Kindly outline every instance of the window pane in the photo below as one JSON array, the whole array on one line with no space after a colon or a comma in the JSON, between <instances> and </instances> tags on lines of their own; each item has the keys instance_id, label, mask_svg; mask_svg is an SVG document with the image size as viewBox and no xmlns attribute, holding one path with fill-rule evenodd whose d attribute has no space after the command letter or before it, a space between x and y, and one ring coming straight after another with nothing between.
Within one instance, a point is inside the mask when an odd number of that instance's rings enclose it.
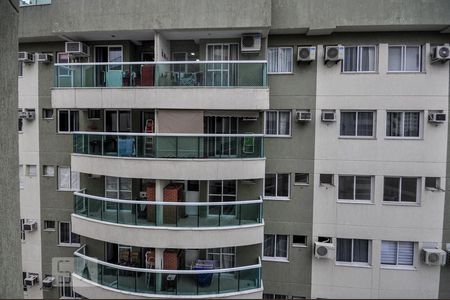
<instances>
[{"instance_id":1,"label":"window pane","mask_svg":"<svg viewBox=\"0 0 450 300\"><path fill-rule=\"evenodd\" d=\"M373 117L373 112L358 112L358 122L357 135L360 136L373 136L373 122L374 124Z\"/></svg>"},{"instance_id":2,"label":"window pane","mask_svg":"<svg viewBox=\"0 0 450 300\"><path fill-rule=\"evenodd\" d=\"M69 223L63 222L61 222L60 225L60 243L70 243L70 228Z\"/></svg>"},{"instance_id":3,"label":"window pane","mask_svg":"<svg viewBox=\"0 0 450 300\"><path fill-rule=\"evenodd\" d=\"M264 256L273 257L274 257L275 253L274 251L275 247L275 236L270 234L265 234L264 237Z\"/></svg>"},{"instance_id":4,"label":"window pane","mask_svg":"<svg viewBox=\"0 0 450 300\"><path fill-rule=\"evenodd\" d=\"M287 235L277 235L276 238L276 257L283 257L287 258Z\"/></svg>"},{"instance_id":5,"label":"window pane","mask_svg":"<svg viewBox=\"0 0 450 300\"><path fill-rule=\"evenodd\" d=\"M382 241L381 250L381 264L392 265L396 265L397 257L397 242L389 241Z\"/></svg>"},{"instance_id":6,"label":"window pane","mask_svg":"<svg viewBox=\"0 0 450 300\"><path fill-rule=\"evenodd\" d=\"M387 115L386 134L388 136L402 136L401 127L402 113L400 112L388 112Z\"/></svg>"},{"instance_id":7,"label":"window pane","mask_svg":"<svg viewBox=\"0 0 450 300\"><path fill-rule=\"evenodd\" d=\"M389 47L389 51L388 68L389 71L401 71L402 48L403 47L395 46L393 47Z\"/></svg>"},{"instance_id":8,"label":"window pane","mask_svg":"<svg viewBox=\"0 0 450 300\"><path fill-rule=\"evenodd\" d=\"M119 190L118 183L118 178L116 177L112 177L106 176L105 179L105 190L108 191L117 191Z\"/></svg>"},{"instance_id":9,"label":"window pane","mask_svg":"<svg viewBox=\"0 0 450 300\"><path fill-rule=\"evenodd\" d=\"M70 111L70 131L78 131L79 129L79 112L77 111Z\"/></svg>"},{"instance_id":10,"label":"window pane","mask_svg":"<svg viewBox=\"0 0 450 300\"><path fill-rule=\"evenodd\" d=\"M209 194L221 195L222 193L222 181L218 180L214 181L209 181Z\"/></svg>"},{"instance_id":11,"label":"window pane","mask_svg":"<svg viewBox=\"0 0 450 300\"><path fill-rule=\"evenodd\" d=\"M273 73L277 72L278 66L278 48L269 48L268 51L268 71L269 73Z\"/></svg>"},{"instance_id":12,"label":"window pane","mask_svg":"<svg viewBox=\"0 0 450 300\"><path fill-rule=\"evenodd\" d=\"M417 196L417 178L402 178L402 182L401 201L404 202L416 202Z\"/></svg>"},{"instance_id":13,"label":"window pane","mask_svg":"<svg viewBox=\"0 0 450 300\"><path fill-rule=\"evenodd\" d=\"M266 112L266 134L270 134L275 135L277 134L277 112L273 111L269 111L271 112Z\"/></svg>"},{"instance_id":14,"label":"window pane","mask_svg":"<svg viewBox=\"0 0 450 300\"><path fill-rule=\"evenodd\" d=\"M70 189L71 185L71 175L70 177L71 172L69 167L59 167L58 170L58 188L61 189Z\"/></svg>"},{"instance_id":15,"label":"window pane","mask_svg":"<svg viewBox=\"0 0 450 300\"><path fill-rule=\"evenodd\" d=\"M343 136L355 136L356 132L356 112L341 112L341 118L340 135Z\"/></svg>"},{"instance_id":16,"label":"window pane","mask_svg":"<svg viewBox=\"0 0 450 300\"><path fill-rule=\"evenodd\" d=\"M371 177L369 176L357 176L356 179L356 187L355 194L356 192L355 199L358 200L370 200L371 198Z\"/></svg>"},{"instance_id":17,"label":"window pane","mask_svg":"<svg viewBox=\"0 0 450 300\"><path fill-rule=\"evenodd\" d=\"M119 114L119 131L122 132L127 132L131 131L131 113L128 111L120 111Z\"/></svg>"},{"instance_id":18,"label":"window pane","mask_svg":"<svg viewBox=\"0 0 450 300\"><path fill-rule=\"evenodd\" d=\"M282 135L289 135L290 133L290 112L279 112L279 134Z\"/></svg>"},{"instance_id":19,"label":"window pane","mask_svg":"<svg viewBox=\"0 0 450 300\"><path fill-rule=\"evenodd\" d=\"M375 71L375 58L376 60L375 53L375 47L371 46L372 47L361 47L360 50L361 59L360 62L360 71Z\"/></svg>"},{"instance_id":20,"label":"window pane","mask_svg":"<svg viewBox=\"0 0 450 300\"><path fill-rule=\"evenodd\" d=\"M338 238L337 240L337 244L336 261L345 262L351 262L352 243L352 239L342 239Z\"/></svg>"},{"instance_id":21,"label":"window pane","mask_svg":"<svg viewBox=\"0 0 450 300\"><path fill-rule=\"evenodd\" d=\"M266 174L265 179L265 196L271 196L275 197L276 195L276 175L274 174Z\"/></svg>"},{"instance_id":22,"label":"window pane","mask_svg":"<svg viewBox=\"0 0 450 300\"><path fill-rule=\"evenodd\" d=\"M130 192L132 191L132 179L130 178L120 178L119 182L120 188L121 191Z\"/></svg>"},{"instance_id":23,"label":"window pane","mask_svg":"<svg viewBox=\"0 0 450 300\"><path fill-rule=\"evenodd\" d=\"M384 195L383 200L386 201L399 201L399 190L400 178L392 177L385 177L384 180Z\"/></svg>"},{"instance_id":24,"label":"window pane","mask_svg":"<svg viewBox=\"0 0 450 300\"><path fill-rule=\"evenodd\" d=\"M420 47L416 46L407 46L405 50L405 71L420 71L421 60L420 53Z\"/></svg>"},{"instance_id":25,"label":"window pane","mask_svg":"<svg viewBox=\"0 0 450 300\"><path fill-rule=\"evenodd\" d=\"M353 241L353 262L355 262L368 263L369 261L369 254L368 256L369 250L369 240L356 239L354 240Z\"/></svg>"},{"instance_id":26,"label":"window pane","mask_svg":"<svg viewBox=\"0 0 450 300\"><path fill-rule=\"evenodd\" d=\"M59 131L62 132L68 132L69 130L69 112L67 111L59 111L59 117L58 121L59 125Z\"/></svg>"},{"instance_id":27,"label":"window pane","mask_svg":"<svg viewBox=\"0 0 450 300\"><path fill-rule=\"evenodd\" d=\"M79 235L72 232L71 233L71 243L79 244L80 242L80 237Z\"/></svg>"},{"instance_id":28,"label":"window pane","mask_svg":"<svg viewBox=\"0 0 450 300\"><path fill-rule=\"evenodd\" d=\"M277 196L280 197L288 197L289 195L289 174L278 174L277 191Z\"/></svg>"},{"instance_id":29,"label":"window pane","mask_svg":"<svg viewBox=\"0 0 450 300\"><path fill-rule=\"evenodd\" d=\"M409 137L419 137L420 119L420 113L418 112L405 112L404 115L404 136Z\"/></svg>"},{"instance_id":30,"label":"window pane","mask_svg":"<svg viewBox=\"0 0 450 300\"><path fill-rule=\"evenodd\" d=\"M338 199L354 200L354 176L339 176L339 188Z\"/></svg>"},{"instance_id":31,"label":"window pane","mask_svg":"<svg viewBox=\"0 0 450 300\"><path fill-rule=\"evenodd\" d=\"M284 72L282 73L290 72L288 73L292 72L292 65L293 53L293 49L291 48L280 48L279 51L279 72Z\"/></svg>"},{"instance_id":32,"label":"window pane","mask_svg":"<svg viewBox=\"0 0 450 300\"><path fill-rule=\"evenodd\" d=\"M356 72L357 70L357 47L345 47L344 65L343 70L345 72Z\"/></svg>"},{"instance_id":33,"label":"window pane","mask_svg":"<svg viewBox=\"0 0 450 300\"><path fill-rule=\"evenodd\" d=\"M118 128L117 123L117 111L106 111L105 116L105 126L106 132L117 132Z\"/></svg>"},{"instance_id":34,"label":"window pane","mask_svg":"<svg viewBox=\"0 0 450 300\"><path fill-rule=\"evenodd\" d=\"M414 243L412 242L398 242L398 265L413 265L414 249Z\"/></svg>"},{"instance_id":35,"label":"window pane","mask_svg":"<svg viewBox=\"0 0 450 300\"><path fill-rule=\"evenodd\" d=\"M224 180L223 183L223 194L226 195L236 195L236 181L234 180Z\"/></svg>"}]
</instances>

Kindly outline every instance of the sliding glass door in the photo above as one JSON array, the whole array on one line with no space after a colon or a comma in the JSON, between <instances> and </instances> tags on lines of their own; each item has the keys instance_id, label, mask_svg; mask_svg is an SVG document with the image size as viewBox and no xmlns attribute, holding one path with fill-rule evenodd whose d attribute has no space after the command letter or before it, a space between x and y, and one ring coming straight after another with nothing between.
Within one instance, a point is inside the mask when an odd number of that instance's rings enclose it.
<instances>
[{"instance_id":1,"label":"sliding glass door","mask_svg":"<svg viewBox=\"0 0 450 300\"><path fill-rule=\"evenodd\" d=\"M211 86L233 86L237 84L238 78L238 68L236 64L224 63L212 63L207 65L206 85ZM239 59L239 44L207 44L207 61L231 61Z\"/></svg>"}]
</instances>

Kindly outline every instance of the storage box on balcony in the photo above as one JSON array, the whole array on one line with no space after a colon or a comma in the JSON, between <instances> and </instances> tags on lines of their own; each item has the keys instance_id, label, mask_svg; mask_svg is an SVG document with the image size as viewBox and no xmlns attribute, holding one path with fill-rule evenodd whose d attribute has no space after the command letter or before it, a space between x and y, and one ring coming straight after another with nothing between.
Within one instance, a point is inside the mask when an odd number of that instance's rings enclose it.
<instances>
[{"instance_id":1,"label":"storage box on balcony","mask_svg":"<svg viewBox=\"0 0 450 300\"><path fill-rule=\"evenodd\" d=\"M166 186L163 191L163 202L183 202L183 185L181 184L173 183ZM164 206L164 211L163 216L164 224L177 225L177 213L179 217L185 217L185 206Z\"/></svg>"},{"instance_id":2,"label":"storage box on balcony","mask_svg":"<svg viewBox=\"0 0 450 300\"><path fill-rule=\"evenodd\" d=\"M146 189L147 195L147 200L152 202L156 201L156 190L155 183L149 183ZM147 220L151 223L156 223L156 206L154 205L147 205Z\"/></svg>"}]
</instances>

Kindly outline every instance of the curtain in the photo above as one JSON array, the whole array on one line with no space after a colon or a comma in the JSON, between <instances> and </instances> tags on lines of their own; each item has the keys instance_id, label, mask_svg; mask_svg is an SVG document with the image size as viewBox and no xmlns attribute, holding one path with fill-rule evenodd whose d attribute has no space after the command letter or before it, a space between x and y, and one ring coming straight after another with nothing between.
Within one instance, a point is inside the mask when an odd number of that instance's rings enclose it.
<instances>
[{"instance_id":1,"label":"curtain","mask_svg":"<svg viewBox=\"0 0 450 300\"><path fill-rule=\"evenodd\" d=\"M357 70L357 55L358 51L357 47L345 47L344 58L343 71L346 72L356 72Z\"/></svg>"},{"instance_id":2,"label":"curtain","mask_svg":"<svg viewBox=\"0 0 450 300\"><path fill-rule=\"evenodd\" d=\"M355 136L356 132L356 112L341 112L341 116L340 133L341 136Z\"/></svg>"},{"instance_id":3,"label":"curtain","mask_svg":"<svg viewBox=\"0 0 450 300\"><path fill-rule=\"evenodd\" d=\"M350 239L343 239L339 238L337 239L336 256L336 261L345 262L351 262L352 260L351 254L352 252L352 240Z\"/></svg>"},{"instance_id":4,"label":"curtain","mask_svg":"<svg viewBox=\"0 0 450 300\"><path fill-rule=\"evenodd\" d=\"M374 125L373 118L373 112L358 112L358 121L357 136L373 136L373 123Z\"/></svg>"},{"instance_id":5,"label":"curtain","mask_svg":"<svg viewBox=\"0 0 450 300\"><path fill-rule=\"evenodd\" d=\"M269 48L268 51L268 73L276 73L278 70L278 48Z\"/></svg>"},{"instance_id":6,"label":"curtain","mask_svg":"<svg viewBox=\"0 0 450 300\"><path fill-rule=\"evenodd\" d=\"M400 180L402 180L401 201L404 202L416 202L417 196L417 178L411 178L405 177Z\"/></svg>"},{"instance_id":7,"label":"curtain","mask_svg":"<svg viewBox=\"0 0 450 300\"><path fill-rule=\"evenodd\" d=\"M293 52L293 48L289 47L277 47L279 48L273 47L268 49L268 73L288 73L292 72Z\"/></svg>"},{"instance_id":8,"label":"curtain","mask_svg":"<svg viewBox=\"0 0 450 300\"><path fill-rule=\"evenodd\" d=\"M360 64L358 72L359 71L375 71L375 65L376 67L375 59L376 61L375 52L376 47L372 46L360 47Z\"/></svg>"},{"instance_id":9,"label":"curtain","mask_svg":"<svg viewBox=\"0 0 450 300\"><path fill-rule=\"evenodd\" d=\"M280 48L279 57L280 62L279 67L279 72L284 73L288 73L292 72L293 48Z\"/></svg>"},{"instance_id":10,"label":"curtain","mask_svg":"<svg viewBox=\"0 0 450 300\"><path fill-rule=\"evenodd\" d=\"M413 265L414 249L414 243L412 242L398 242L398 265Z\"/></svg>"},{"instance_id":11,"label":"curtain","mask_svg":"<svg viewBox=\"0 0 450 300\"><path fill-rule=\"evenodd\" d=\"M418 137L419 135L420 117L420 113L418 112L405 112L404 115L404 136L411 137Z\"/></svg>"},{"instance_id":12,"label":"curtain","mask_svg":"<svg viewBox=\"0 0 450 300\"><path fill-rule=\"evenodd\" d=\"M368 263L369 261L369 256L368 258L369 250L369 242L368 240L358 239L354 239L353 242L353 262Z\"/></svg>"},{"instance_id":13,"label":"curtain","mask_svg":"<svg viewBox=\"0 0 450 300\"><path fill-rule=\"evenodd\" d=\"M400 46L390 46L388 52L388 71L401 71L402 69L402 47Z\"/></svg>"},{"instance_id":14,"label":"curtain","mask_svg":"<svg viewBox=\"0 0 450 300\"><path fill-rule=\"evenodd\" d=\"M275 235L269 234L265 234L264 237L264 256L270 257L274 257L275 255L274 251L275 245Z\"/></svg>"},{"instance_id":15,"label":"curtain","mask_svg":"<svg viewBox=\"0 0 450 300\"><path fill-rule=\"evenodd\" d=\"M63 190L66 189L70 189L71 182L70 175L70 168L68 167L58 167L58 188Z\"/></svg>"},{"instance_id":16,"label":"curtain","mask_svg":"<svg viewBox=\"0 0 450 300\"><path fill-rule=\"evenodd\" d=\"M381 264L390 265L396 265L397 261L397 242L391 241L382 241L381 250Z\"/></svg>"},{"instance_id":17,"label":"curtain","mask_svg":"<svg viewBox=\"0 0 450 300\"><path fill-rule=\"evenodd\" d=\"M287 235L277 235L276 242L276 257L282 257L287 258Z\"/></svg>"},{"instance_id":18,"label":"curtain","mask_svg":"<svg viewBox=\"0 0 450 300\"><path fill-rule=\"evenodd\" d=\"M420 47L418 46L409 46L405 47L405 62L404 67L405 71L420 71L421 65L420 67L421 61L420 52Z\"/></svg>"},{"instance_id":19,"label":"curtain","mask_svg":"<svg viewBox=\"0 0 450 300\"><path fill-rule=\"evenodd\" d=\"M290 133L290 112L279 112L279 130L278 134L281 135L289 135Z\"/></svg>"},{"instance_id":20,"label":"curtain","mask_svg":"<svg viewBox=\"0 0 450 300\"><path fill-rule=\"evenodd\" d=\"M277 112L275 111L270 111L266 112L266 134L271 135L276 135L277 133Z\"/></svg>"},{"instance_id":21,"label":"curtain","mask_svg":"<svg viewBox=\"0 0 450 300\"><path fill-rule=\"evenodd\" d=\"M71 189L77 191L81 190L80 189L80 174L81 173L72 171L71 174Z\"/></svg>"},{"instance_id":22,"label":"curtain","mask_svg":"<svg viewBox=\"0 0 450 300\"><path fill-rule=\"evenodd\" d=\"M77 111L70 111L70 131L78 131L79 129L79 112Z\"/></svg>"},{"instance_id":23,"label":"curtain","mask_svg":"<svg viewBox=\"0 0 450 300\"><path fill-rule=\"evenodd\" d=\"M386 135L389 136L400 136L402 135L401 131L402 113L400 112L388 112L387 114L387 118Z\"/></svg>"},{"instance_id":24,"label":"curtain","mask_svg":"<svg viewBox=\"0 0 450 300\"><path fill-rule=\"evenodd\" d=\"M354 176L339 176L339 178L338 199L349 200L354 200L354 192L353 194L354 188Z\"/></svg>"},{"instance_id":25,"label":"curtain","mask_svg":"<svg viewBox=\"0 0 450 300\"><path fill-rule=\"evenodd\" d=\"M356 176L356 178L355 199L360 200L370 200L371 198L371 181L372 181L370 176Z\"/></svg>"}]
</instances>

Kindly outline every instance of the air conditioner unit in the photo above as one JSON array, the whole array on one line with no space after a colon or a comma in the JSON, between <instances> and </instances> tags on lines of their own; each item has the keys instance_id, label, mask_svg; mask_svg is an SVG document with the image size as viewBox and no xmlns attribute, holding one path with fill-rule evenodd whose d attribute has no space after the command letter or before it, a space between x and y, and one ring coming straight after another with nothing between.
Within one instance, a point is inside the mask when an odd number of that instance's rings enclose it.
<instances>
[{"instance_id":1,"label":"air conditioner unit","mask_svg":"<svg viewBox=\"0 0 450 300\"><path fill-rule=\"evenodd\" d=\"M65 52L76 56L89 56L89 46L81 42L66 42L65 45Z\"/></svg>"},{"instance_id":2,"label":"air conditioner unit","mask_svg":"<svg viewBox=\"0 0 450 300\"><path fill-rule=\"evenodd\" d=\"M309 111L298 111L296 112L297 120L301 122L311 121L312 117L312 113Z\"/></svg>"},{"instance_id":3,"label":"air conditioner unit","mask_svg":"<svg viewBox=\"0 0 450 300\"><path fill-rule=\"evenodd\" d=\"M35 119L35 111L33 110L25 110L24 113L24 119L28 120L30 121Z\"/></svg>"},{"instance_id":4,"label":"air conditioner unit","mask_svg":"<svg viewBox=\"0 0 450 300\"><path fill-rule=\"evenodd\" d=\"M300 46L296 49L298 50L297 55L297 62L310 62L316 60L316 47L314 46Z\"/></svg>"},{"instance_id":5,"label":"air conditioner unit","mask_svg":"<svg viewBox=\"0 0 450 300\"><path fill-rule=\"evenodd\" d=\"M323 111L322 114L322 121L325 122L332 122L336 121L336 113L333 111Z\"/></svg>"},{"instance_id":6,"label":"air conditioner unit","mask_svg":"<svg viewBox=\"0 0 450 300\"><path fill-rule=\"evenodd\" d=\"M337 46L325 46L325 63L330 62L336 62L336 63L344 59L344 46L340 45L335 45Z\"/></svg>"},{"instance_id":7,"label":"air conditioner unit","mask_svg":"<svg viewBox=\"0 0 450 300\"><path fill-rule=\"evenodd\" d=\"M428 121L431 123L442 123L446 121L446 114L444 113L439 113L435 112L433 113L429 113L428 117Z\"/></svg>"},{"instance_id":8,"label":"air conditioner unit","mask_svg":"<svg viewBox=\"0 0 450 300\"><path fill-rule=\"evenodd\" d=\"M34 54L29 52L18 52L18 60L25 63L33 63L34 61Z\"/></svg>"},{"instance_id":9,"label":"air conditioner unit","mask_svg":"<svg viewBox=\"0 0 450 300\"><path fill-rule=\"evenodd\" d=\"M37 221L31 220L32 221L28 221L23 224L23 230L26 231L27 231L31 232L37 230Z\"/></svg>"},{"instance_id":10,"label":"air conditioner unit","mask_svg":"<svg viewBox=\"0 0 450 300\"><path fill-rule=\"evenodd\" d=\"M147 192L143 191L142 190L139 194L141 199L142 198L145 198L146 200L147 196Z\"/></svg>"},{"instance_id":11,"label":"air conditioner unit","mask_svg":"<svg viewBox=\"0 0 450 300\"><path fill-rule=\"evenodd\" d=\"M331 243L321 242L315 241L314 246L314 253L315 257L319 259L323 258L328 259L334 259L335 255L335 246Z\"/></svg>"},{"instance_id":12,"label":"air conditioner unit","mask_svg":"<svg viewBox=\"0 0 450 300\"><path fill-rule=\"evenodd\" d=\"M43 288L47 289L51 289L53 286L53 282L55 281L55 277L49 276L47 276L42 282Z\"/></svg>"},{"instance_id":13,"label":"air conditioner unit","mask_svg":"<svg viewBox=\"0 0 450 300\"><path fill-rule=\"evenodd\" d=\"M444 250L440 249L423 248L424 254L424 260L425 264L430 265L438 266L439 265L445 265L446 261L447 254Z\"/></svg>"},{"instance_id":14,"label":"air conditioner unit","mask_svg":"<svg viewBox=\"0 0 450 300\"><path fill-rule=\"evenodd\" d=\"M37 284L38 282L38 275L36 274L29 274L24 280L24 285L29 286L33 286Z\"/></svg>"},{"instance_id":15,"label":"air conditioner unit","mask_svg":"<svg viewBox=\"0 0 450 300\"><path fill-rule=\"evenodd\" d=\"M28 112L26 111L19 111L18 114L18 118L22 119L26 119L27 115L28 117Z\"/></svg>"},{"instance_id":16,"label":"air conditioner unit","mask_svg":"<svg viewBox=\"0 0 450 300\"><path fill-rule=\"evenodd\" d=\"M444 62L450 60L450 46L446 45L441 45L443 46L437 46L432 49L431 54L432 58L432 62Z\"/></svg>"},{"instance_id":17,"label":"air conditioner unit","mask_svg":"<svg viewBox=\"0 0 450 300\"><path fill-rule=\"evenodd\" d=\"M256 53L260 52L261 48L261 34L257 33L253 33L249 34L243 34L241 37L241 52L244 53Z\"/></svg>"},{"instance_id":18,"label":"air conditioner unit","mask_svg":"<svg viewBox=\"0 0 450 300\"><path fill-rule=\"evenodd\" d=\"M51 63L53 60L53 56L52 54L42 53L38 53L37 55L37 59L35 59L39 62L47 63Z\"/></svg>"}]
</instances>

